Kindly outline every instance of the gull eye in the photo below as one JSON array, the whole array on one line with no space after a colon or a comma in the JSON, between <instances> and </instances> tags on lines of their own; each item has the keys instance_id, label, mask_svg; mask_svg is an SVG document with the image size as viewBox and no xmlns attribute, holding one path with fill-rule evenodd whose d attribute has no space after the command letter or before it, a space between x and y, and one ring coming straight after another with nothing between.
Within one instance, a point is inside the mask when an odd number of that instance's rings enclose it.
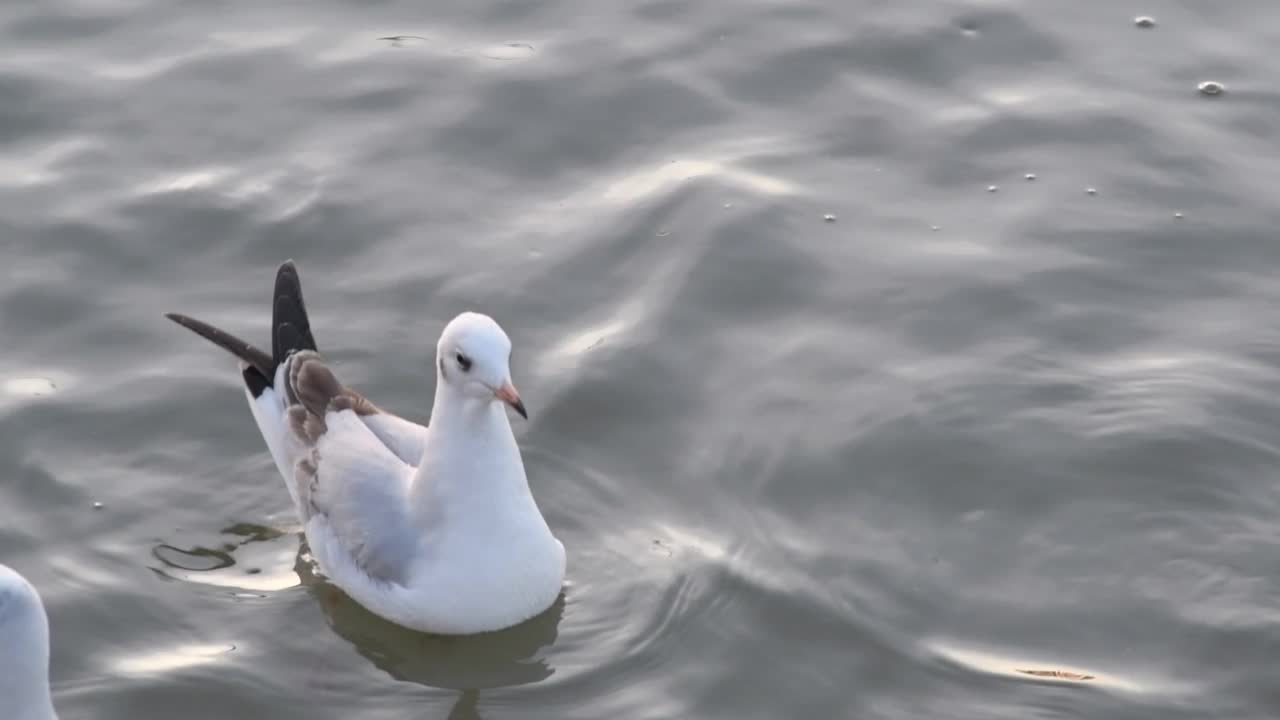
<instances>
[{"instance_id":1,"label":"gull eye","mask_svg":"<svg viewBox=\"0 0 1280 720\"><path fill-rule=\"evenodd\" d=\"M472 366L472 361L459 351L455 358L460 368L465 372L470 370Z\"/></svg>"}]
</instances>

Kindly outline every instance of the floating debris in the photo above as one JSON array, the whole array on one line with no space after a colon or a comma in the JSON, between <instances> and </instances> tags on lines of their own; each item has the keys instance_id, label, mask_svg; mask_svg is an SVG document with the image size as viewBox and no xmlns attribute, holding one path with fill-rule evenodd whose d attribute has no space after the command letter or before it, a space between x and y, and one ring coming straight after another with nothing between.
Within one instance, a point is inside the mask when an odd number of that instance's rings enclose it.
<instances>
[{"instance_id":1,"label":"floating debris","mask_svg":"<svg viewBox=\"0 0 1280 720\"><path fill-rule=\"evenodd\" d=\"M1033 181L1037 179L1037 175L1034 173L1027 173L1023 176L1026 181Z\"/></svg>"},{"instance_id":2,"label":"floating debris","mask_svg":"<svg viewBox=\"0 0 1280 720\"><path fill-rule=\"evenodd\" d=\"M1085 681L1097 679L1094 675L1062 670L1029 669L1017 668L1017 672L1037 677L1078 681Z\"/></svg>"},{"instance_id":3,"label":"floating debris","mask_svg":"<svg viewBox=\"0 0 1280 720\"><path fill-rule=\"evenodd\" d=\"M388 42L393 47L403 47L407 44L413 44L424 43L428 40L426 37L414 35L395 35L393 36L386 36L378 38L378 40Z\"/></svg>"},{"instance_id":4,"label":"floating debris","mask_svg":"<svg viewBox=\"0 0 1280 720\"><path fill-rule=\"evenodd\" d=\"M1183 219L1185 215L1181 212L1175 212L1174 214L1174 218L1177 219Z\"/></svg>"},{"instance_id":5,"label":"floating debris","mask_svg":"<svg viewBox=\"0 0 1280 720\"><path fill-rule=\"evenodd\" d=\"M989 185L987 188L987 192L990 193L994 193L998 191L999 189L997 185Z\"/></svg>"},{"instance_id":6,"label":"floating debris","mask_svg":"<svg viewBox=\"0 0 1280 720\"><path fill-rule=\"evenodd\" d=\"M936 232L940 230L940 226L936 225L931 225L930 227L931 231Z\"/></svg>"},{"instance_id":7,"label":"floating debris","mask_svg":"<svg viewBox=\"0 0 1280 720\"><path fill-rule=\"evenodd\" d=\"M1198 84L1198 89L1201 94L1208 96L1218 96L1223 94L1226 90L1225 85L1219 82L1213 81L1206 81Z\"/></svg>"},{"instance_id":8,"label":"floating debris","mask_svg":"<svg viewBox=\"0 0 1280 720\"><path fill-rule=\"evenodd\" d=\"M931 642L932 649L945 659L978 671L1031 681L1069 684L1084 683L1130 691L1146 691L1150 689L1142 686L1127 678L1111 675L1088 668L1026 658L1011 657L1000 652L960 647L949 642Z\"/></svg>"},{"instance_id":9,"label":"floating debris","mask_svg":"<svg viewBox=\"0 0 1280 720\"><path fill-rule=\"evenodd\" d=\"M100 501L94 501L92 504L92 508L95 510L100 510L104 508L104 504Z\"/></svg>"},{"instance_id":10,"label":"floating debris","mask_svg":"<svg viewBox=\"0 0 1280 720\"><path fill-rule=\"evenodd\" d=\"M1092 196L1097 195L1097 188L1090 187L1085 190L1086 194Z\"/></svg>"},{"instance_id":11,"label":"floating debris","mask_svg":"<svg viewBox=\"0 0 1280 720\"><path fill-rule=\"evenodd\" d=\"M1147 29L1156 27L1156 22L1154 18L1149 16L1139 16L1134 19L1135 27Z\"/></svg>"},{"instance_id":12,"label":"floating debris","mask_svg":"<svg viewBox=\"0 0 1280 720\"><path fill-rule=\"evenodd\" d=\"M824 221L829 223L837 221L837 215L830 213L828 213L823 216Z\"/></svg>"}]
</instances>

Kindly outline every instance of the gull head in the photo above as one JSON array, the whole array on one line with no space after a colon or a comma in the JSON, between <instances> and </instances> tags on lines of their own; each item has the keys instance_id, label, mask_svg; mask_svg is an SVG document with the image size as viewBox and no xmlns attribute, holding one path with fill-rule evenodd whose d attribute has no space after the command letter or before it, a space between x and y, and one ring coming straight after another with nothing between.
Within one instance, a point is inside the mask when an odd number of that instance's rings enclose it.
<instances>
[{"instance_id":1,"label":"gull head","mask_svg":"<svg viewBox=\"0 0 1280 720\"><path fill-rule=\"evenodd\" d=\"M441 382L446 383L465 396L478 399L505 402L527 420L527 413L510 376L511 341L499 325L489 316L471 312L459 314L445 327L437 347L437 364Z\"/></svg>"}]
</instances>

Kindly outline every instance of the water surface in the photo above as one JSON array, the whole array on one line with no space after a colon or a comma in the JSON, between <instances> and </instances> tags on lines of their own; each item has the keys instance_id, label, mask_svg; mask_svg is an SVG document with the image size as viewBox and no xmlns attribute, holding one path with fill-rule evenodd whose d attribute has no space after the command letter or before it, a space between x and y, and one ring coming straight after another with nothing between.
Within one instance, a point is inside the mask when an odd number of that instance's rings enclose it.
<instances>
[{"instance_id":1,"label":"water surface","mask_svg":"<svg viewBox=\"0 0 1280 720\"><path fill-rule=\"evenodd\" d=\"M1273 670L1280 643L1280 490L1276 211L1279 7L1271 3L943 2L808 0L793 2L318 1L270 3L62 0L0 7L0 337L0 555L42 589L53 623L55 701L65 719L206 718L1133 718L1274 717L1280 701ZM445 321L466 308L495 315L516 342L514 373L532 417L515 425L536 497L570 554L564 600L528 624L486 637L442 638L407 632L371 616L310 571L286 493L245 408L233 362L160 317L181 310L265 343L273 268L288 256L299 263L318 340L346 382L395 412L422 418L431 405L433 344ZM1196 92L1204 80L1227 86L1218 98Z\"/></svg>"}]
</instances>

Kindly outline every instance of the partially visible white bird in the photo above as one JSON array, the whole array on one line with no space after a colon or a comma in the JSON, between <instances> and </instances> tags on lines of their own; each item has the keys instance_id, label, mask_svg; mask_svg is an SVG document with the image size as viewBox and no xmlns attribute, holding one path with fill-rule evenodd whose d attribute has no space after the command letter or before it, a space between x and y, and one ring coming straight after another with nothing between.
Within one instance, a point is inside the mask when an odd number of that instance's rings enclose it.
<instances>
[{"instance_id":1,"label":"partially visible white bird","mask_svg":"<svg viewBox=\"0 0 1280 720\"><path fill-rule=\"evenodd\" d=\"M21 575L6 565L0 564L0 716L8 720L58 720L53 707L49 680L49 631L46 611L37 590Z\"/></svg>"},{"instance_id":2,"label":"partially visible white bird","mask_svg":"<svg viewBox=\"0 0 1280 720\"><path fill-rule=\"evenodd\" d=\"M275 285L271 355L215 327L173 312L166 316L238 357L250 410L292 497L318 568L336 585L376 615L413 629L444 634L464 634L491 631L517 624L549 608L559 595L565 574L565 547L553 536L530 491L522 459L504 408L506 404L528 417L509 375L510 339L492 318L463 312L444 328L435 352L436 394L428 427L385 412L339 382L316 350L295 265L289 260L279 267Z\"/></svg>"}]
</instances>

